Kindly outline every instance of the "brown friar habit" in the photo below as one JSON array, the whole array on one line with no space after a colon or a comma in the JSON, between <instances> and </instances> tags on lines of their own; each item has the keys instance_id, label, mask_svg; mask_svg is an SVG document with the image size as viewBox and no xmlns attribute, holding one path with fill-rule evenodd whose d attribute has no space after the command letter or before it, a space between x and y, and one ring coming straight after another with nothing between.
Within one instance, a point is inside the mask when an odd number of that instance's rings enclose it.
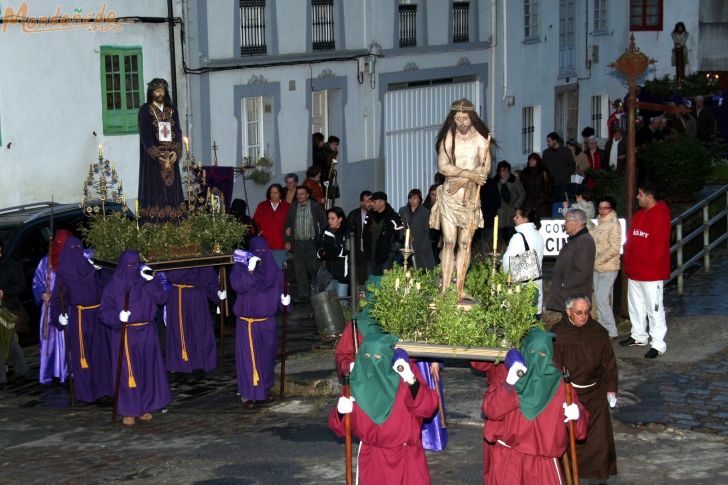
<instances>
[{"instance_id":1,"label":"brown friar habit","mask_svg":"<svg viewBox=\"0 0 728 485\"><path fill-rule=\"evenodd\" d=\"M587 438L584 442L577 442L580 477L594 479L605 479L617 473L616 456L612 425L607 398L607 392L618 392L618 373L616 360L611 341L606 330L596 321L591 319L582 327L577 327L569 321L567 315L550 330L556 335L554 346L554 359L559 366L567 368L579 398L590 414ZM585 388L576 386L586 386L595 382L595 385Z\"/></svg>"}]
</instances>

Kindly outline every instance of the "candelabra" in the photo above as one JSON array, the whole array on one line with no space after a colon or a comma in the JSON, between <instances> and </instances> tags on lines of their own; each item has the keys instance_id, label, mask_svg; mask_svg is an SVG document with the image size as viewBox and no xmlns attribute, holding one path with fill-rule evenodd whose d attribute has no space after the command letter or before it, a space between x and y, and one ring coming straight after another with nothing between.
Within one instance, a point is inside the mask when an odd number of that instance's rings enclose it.
<instances>
[{"instance_id":1,"label":"candelabra","mask_svg":"<svg viewBox=\"0 0 728 485\"><path fill-rule=\"evenodd\" d=\"M189 211L193 212L202 206L206 203L205 197L201 195L204 187L206 186L206 174L201 162L197 162L195 156L191 155L189 150L186 150L186 157L182 164L183 172L182 180L186 190Z\"/></svg>"},{"instance_id":2,"label":"candelabra","mask_svg":"<svg viewBox=\"0 0 728 485\"><path fill-rule=\"evenodd\" d=\"M89 164L89 169L88 174L83 183L83 194L80 200L80 206L88 217L101 213L105 218L105 203L110 202L122 205L122 210L126 211L126 195L123 189L122 182L115 169L115 164L104 158L102 150L100 146L99 151L98 160Z\"/></svg>"}]
</instances>

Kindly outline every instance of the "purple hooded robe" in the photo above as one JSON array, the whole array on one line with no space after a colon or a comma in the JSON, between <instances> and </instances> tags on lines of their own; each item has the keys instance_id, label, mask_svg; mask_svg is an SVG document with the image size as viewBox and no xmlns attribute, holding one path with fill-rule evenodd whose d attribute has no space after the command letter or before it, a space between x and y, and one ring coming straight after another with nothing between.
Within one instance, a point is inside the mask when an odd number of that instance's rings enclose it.
<instances>
[{"instance_id":1,"label":"purple hooded robe","mask_svg":"<svg viewBox=\"0 0 728 485\"><path fill-rule=\"evenodd\" d=\"M53 321L57 321L58 312L68 313L70 323L65 327L66 343L70 352L71 367L76 398L81 401L92 402L101 397L113 395L113 385L111 361L111 330L100 323L98 316L103 287L100 275L86 257L81 241L72 236L66 242L63 252L60 257L52 299ZM64 308L60 309L62 295Z\"/></svg>"},{"instance_id":2,"label":"purple hooded robe","mask_svg":"<svg viewBox=\"0 0 728 485\"><path fill-rule=\"evenodd\" d=\"M265 241L262 237L257 236L251 239L250 252L261 259L253 271L248 271L247 265L236 261L230 275L230 284L237 294L233 309L237 318L236 335L236 358L238 393L244 401L250 400L263 401L269 397L270 390L274 385L274 371L277 347L275 315L282 306L280 301L283 288L283 275Z\"/></svg>"},{"instance_id":3,"label":"purple hooded robe","mask_svg":"<svg viewBox=\"0 0 728 485\"><path fill-rule=\"evenodd\" d=\"M172 398L162 358L155 321L159 305L163 305L167 298L161 282L156 278L147 282L140 274L141 262L137 251L124 251L121 255L114 274L104 290L101 303L101 316L102 322L115 330L113 337L112 368L116 379L119 350L123 351L118 406L118 413L123 416L137 417L162 408L171 402ZM126 344L121 348L121 323L118 316L124 308L125 295L128 291L129 297L128 309L131 313L126 328Z\"/></svg>"},{"instance_id":4,"label":"purple hooded robe","mask_svg":"<svg viewBox=\"0 0 728 485\"><path fill-rule=\"evenodd\" d=\"M167 371L189 373L198 369L208 372L216 367L217 355L213 326L208 301L219 303L217 292L219 288L218 280L215 271L210 267L203 267L170 271L164 272L171 286L168 293L166 319L167 324L166 367Z\"/></svg>"},{"instance_id":5,"label":"purple hooded robe","mask_svg":"<svg viewBox=\"0 0 728 485\"><path fill-rule=\"evenodd\" d=\"M40 332L39 359L40 357L39 380L41 384L51 384L54 378L58 378L61 382L65 381L67 374L64 333L56 324L57 320L52 320L52 301L47 304L43 303L41 297L46 291L46 280L48 271L50 271L50 287L48 292L52 293L55 285L56 273L49 267L48 256L44 256L39 263L34 275L32 287L35 300L37 305L41 306ZM47 318L47 336L44 336L44 323Z\"/></svg>"}]
</instances>

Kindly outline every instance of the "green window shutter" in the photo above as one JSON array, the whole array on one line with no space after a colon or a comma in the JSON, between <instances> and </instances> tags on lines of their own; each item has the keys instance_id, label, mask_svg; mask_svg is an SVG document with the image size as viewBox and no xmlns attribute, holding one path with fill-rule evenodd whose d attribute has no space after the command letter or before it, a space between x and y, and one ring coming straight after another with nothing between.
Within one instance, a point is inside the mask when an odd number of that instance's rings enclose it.
<instances>
[{"instance_id":1,"label":"green window shutter","mask_svg":"<svg viewBox=\"0 0 728 485\"><path fill-rule=\"evenodd\" d=\"M138 133L138 108L143 104L142 55L141 47L116 47L102 46L100 55L101 65L101 72L102 110L104 135Z\"/></svg>"}]
</instances>

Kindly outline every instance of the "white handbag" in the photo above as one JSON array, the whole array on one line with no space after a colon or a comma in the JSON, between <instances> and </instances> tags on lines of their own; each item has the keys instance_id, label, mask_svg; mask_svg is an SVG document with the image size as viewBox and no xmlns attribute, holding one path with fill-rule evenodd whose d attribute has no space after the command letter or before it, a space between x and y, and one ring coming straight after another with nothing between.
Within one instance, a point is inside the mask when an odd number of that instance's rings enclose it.
<instances>
[{"instance_id":1,"label":"white handbag","mask_svg":"<svg viewBox=\"0 0 728 485\"><path fill-rule=\"evenodd\" d=\"M524 234L520 233L523 238L525 248L524 252L510 257L509 261L511 277L511 281L515 283L522 283L540 279L542 276L541 268L538 259L538 255L534 249L530 249Z\"/></svg>"}]
</instances>

